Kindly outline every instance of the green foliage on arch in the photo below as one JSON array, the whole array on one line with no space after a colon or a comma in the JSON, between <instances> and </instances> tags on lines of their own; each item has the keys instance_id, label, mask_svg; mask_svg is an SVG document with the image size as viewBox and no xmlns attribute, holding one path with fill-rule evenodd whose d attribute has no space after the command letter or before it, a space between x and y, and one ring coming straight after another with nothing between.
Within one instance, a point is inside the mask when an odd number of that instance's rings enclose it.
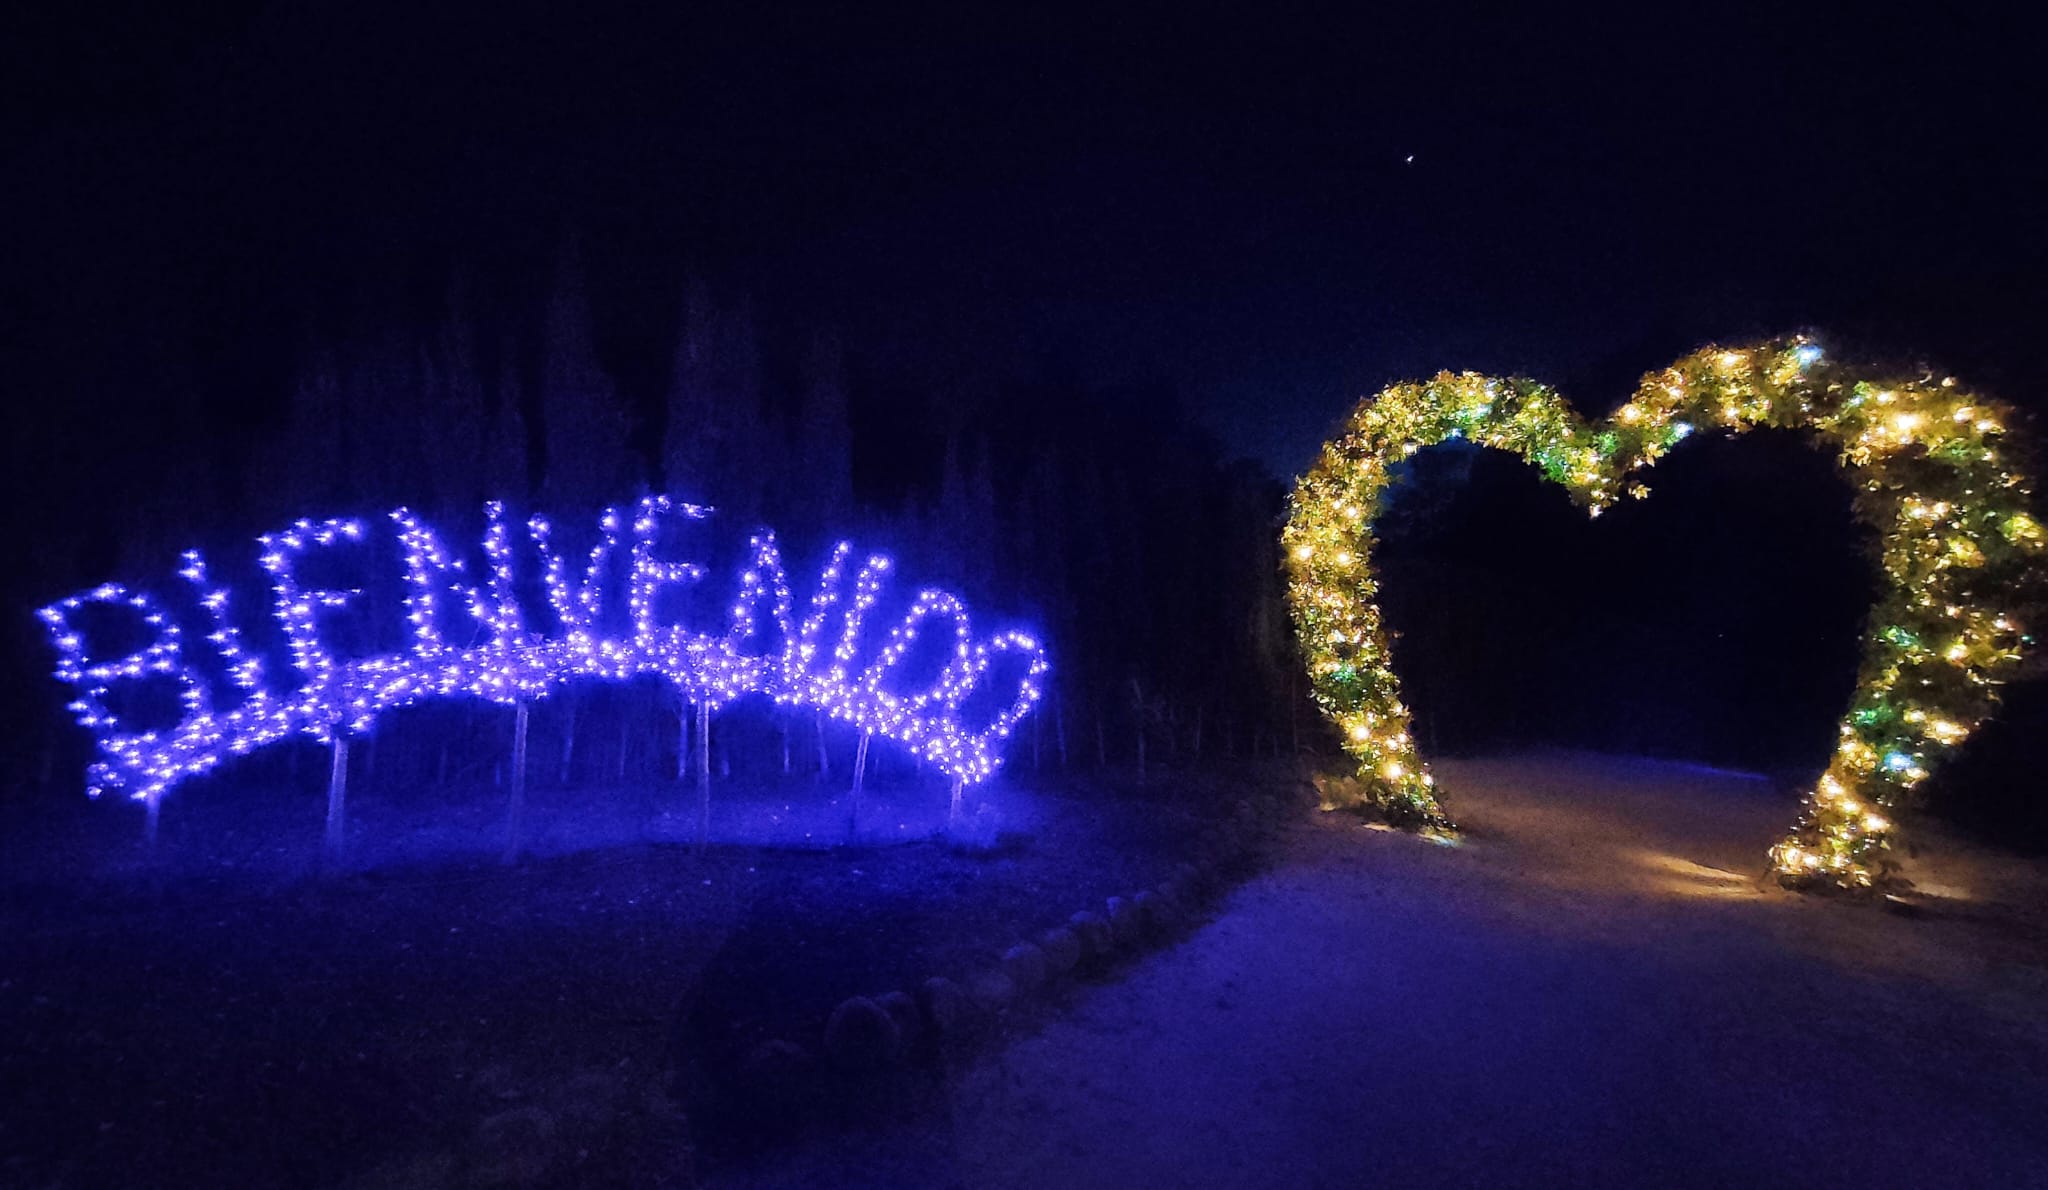
<instances>
[{"instance_id":1,"label":"green foliage on arch","mask_svg":"<svg viewBox=\"0 0 2048 1190\"><path fill-rule=\"evenodd\" d=\"M2029 509L2030 483L2017 458L2012 410L1945 379L1887 377L1835 364L1808 338L1790 338L1739 349L1706 348L1642 379L1634 398L1601 423L1588 424L1554 391L1533 381L1444 373L1426 381L1396 384L1361 402L1294 491L1284 536L1291 611L1318 702L1361 767L1352 805L1420 829L1451 830L1429 770L1417 752L1391 663L1371 562L1372 527L1397 464L1419 449L1457 437L1525 457L1595 517L1622 496L1647 495L1637 476L1694 433L1771 427L1810 432L1834 451L1855 493L1855 516L1878 535L1883 586L1865 627L1858 678L1831 763L1810 793L1794 831L1770 853L1782 880L1867 888L1883 878L1897 830L1888 812L1994 712L1998 689L2030 643L2019 617L2037 591L2045 530Z\"/></svg>"}]
</instances>

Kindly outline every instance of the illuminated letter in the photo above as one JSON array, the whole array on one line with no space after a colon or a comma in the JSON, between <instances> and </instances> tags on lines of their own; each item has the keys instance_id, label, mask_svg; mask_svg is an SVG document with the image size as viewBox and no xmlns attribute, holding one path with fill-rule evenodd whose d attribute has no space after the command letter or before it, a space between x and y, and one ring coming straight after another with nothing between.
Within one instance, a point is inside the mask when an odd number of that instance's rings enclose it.
<instances>
[{"instance_id":1,"label":"illuminated letter","mask_svg":"<svg viewBox=\"0 0 2048 1190\"><path fill-rule=\"evenodd\" d=\"M151 740L155 733L124 732L117 716L106 704L113 683L166 676L179 683L184 722L205 716L210 708L205 682L181 660L179 630L146 592L131 592L117 584L108 584L41 609L39 615L47 627L60 659L55 675L74 690L74 700L68 705L82 725L93 731L103 754L123 751L126 744ZM87 658L82 633L71 621L74 613L93 605L127 608L151 630L148 644L126 656L95 662ZM95 764L88 775L88 794L96 796L112 776L104 764Z\"/></svg>"}]
</instances>

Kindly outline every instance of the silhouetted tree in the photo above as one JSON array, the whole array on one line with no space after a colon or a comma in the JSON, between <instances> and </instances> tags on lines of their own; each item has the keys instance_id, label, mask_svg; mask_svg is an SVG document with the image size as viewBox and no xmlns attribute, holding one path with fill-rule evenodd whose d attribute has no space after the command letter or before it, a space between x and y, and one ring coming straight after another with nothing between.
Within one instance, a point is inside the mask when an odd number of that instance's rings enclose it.
<instances>
[{"instance_id":1,"label":"silhouetted tree","mask_svg":"<svg viewBox=\"0 0 2048 1190\"><path fill-rule=\"evenodd\" d=\"M573 243L564 251L542 327L544 354L539 394L539 417L542 436L542 503L554 512L585 511L627 498L644 484L644 469L632 456L628 441L630 423L616 390L596 358L581 251Z\"/></svg>"}]
</instances>

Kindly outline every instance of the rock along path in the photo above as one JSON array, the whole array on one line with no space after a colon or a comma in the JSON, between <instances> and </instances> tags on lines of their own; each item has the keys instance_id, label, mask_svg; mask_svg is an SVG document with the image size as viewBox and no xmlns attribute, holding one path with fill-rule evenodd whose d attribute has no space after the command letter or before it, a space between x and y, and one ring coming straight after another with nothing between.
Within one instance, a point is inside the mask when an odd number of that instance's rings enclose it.
<instances>
[{"instance_id":1,"label":"rock along path","mask_svg":"<svg viewBox=\"0 0 2048 1190\"><path fill-rule=\"evenodd\" d=\"M1788 801L1755 778L1681 765L1565 754L1439 766L1469 837L1450 848L1323 814L1291 827L1274 868L1231 894L1208 925L1111 985L1081 991L1070 1014L948 1075L950 1114L880 1134L837 1137L720 1177L733 1185L1034 1187L1695 1186L2048 1186L2048 883L2039 866L1924 833L1909 872L1929 896L1919 917L1761 886L1762 854L1788 816Z\"/></svg>"}]
</instances>

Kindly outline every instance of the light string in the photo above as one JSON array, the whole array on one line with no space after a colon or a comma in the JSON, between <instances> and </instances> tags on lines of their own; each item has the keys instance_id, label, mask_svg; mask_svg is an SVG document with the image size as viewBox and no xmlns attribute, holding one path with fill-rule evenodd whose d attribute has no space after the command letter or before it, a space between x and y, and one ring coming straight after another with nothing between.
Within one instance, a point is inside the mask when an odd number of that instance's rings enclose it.
<instances>
[{"instance_id":1,"label":"light string","mask_svg":"<svg viewBox=\"0 0 2048 1190\"><path fill-rule=\"evenodd\" d=\"M504 704L543 698L569 679L662 678L692 701L716 707L757 692L783 705L809 706L908 748L963 784L979 784L997 772L1004 741L1039 700L1050 661L1037 638L1014 630L975 640L965 604L945 591L921 591L871 661L858 668L868 619L894 566L887 557L870 555L846 591L851 542L833 547L801 622L772 531L752 536L736 599L721 632L703 634L659 618L660 593L705 579L704 566L656 556L665 518L706 519L712 510L654 495L639 502L630 527L616 509L605 510L586 567L573 583L547 518L536 515L526 525L559 632L548 636L531 629L517 590L512 531L502 502L487 503L482 552L490 572L481 586L459 582L467 570L429 526L403 507L390 513L403 563L409 646L402 653L339 660L323 638L320 617L357 605L361 589L310 589L299 579L300 562L323 550L366 540L368 528L357 519L305 520L261 539L260 564L272 582L273 606L299 684L289 690L270 685L261 657L249 651L231 617L227 590L211 586L201 552L186 551L179 574L191 585L234 697L216 707L212 682L189 663L178 622L151 594L108 583L39 610L57 655L55 676L72 690L71 711L94 736L98 754L86 772L88 794L116 789L146 800L225 761L299 733L330 741L336 734L365 732L387 710L431 698L470 696ZM148 679L172 679L180 689L180 721L164 730L128 730L108 701L116 685ZM902 693L892 685L928 620L950 627L945 666L929 687ZM124 657L92 659L81 617L104 606L147 633L149 643ZM1020 658L1022 671L1014 697L978 726L968 724L965 708L999 658ZM626 545L628 634L608 635L603 625L620 546ZM781 642L760 652L748 647L769 625Z\"/></svg>"},{"instance_id":2,"label":"light string","mask_svg":"<svg viewBox=\"0 0 2048 1190\"><path fill-rule=\"evenodd\" d=\"M1532 381L1445 373L1427 381L1393 385L1361 403L1295 489L1283 537L1291 613L1310 672L1312 694L1361 768L1351 804L1426 830L1452 829L1414 740L1391 662L1371 564L1372 526L1402 460L1430 445L1459 437L1528 459L1595 517L1621 495L1646 496L1637 474L1695 433L1771 427L1811 433L1835 451L1855 495L1855 516L1878 535L1882 586L1865 627L1861 665L1831 763L1810 792L1794 831L1769 853L1775 870L1786 883L1869 888L1887 876L1896 829L1890 812L1994 712L1999 686L2029 644L2018 613L2038 597L2044 530L2030 510L2030 481L2020 468L2009 409L1943 378L1887 378L1833 364L1815 341L1796 336L1741 349L1707 348L1644 378L1633 399L1597 426L1585 423L1554 391Z\"/></svg>"}]
</instances>

